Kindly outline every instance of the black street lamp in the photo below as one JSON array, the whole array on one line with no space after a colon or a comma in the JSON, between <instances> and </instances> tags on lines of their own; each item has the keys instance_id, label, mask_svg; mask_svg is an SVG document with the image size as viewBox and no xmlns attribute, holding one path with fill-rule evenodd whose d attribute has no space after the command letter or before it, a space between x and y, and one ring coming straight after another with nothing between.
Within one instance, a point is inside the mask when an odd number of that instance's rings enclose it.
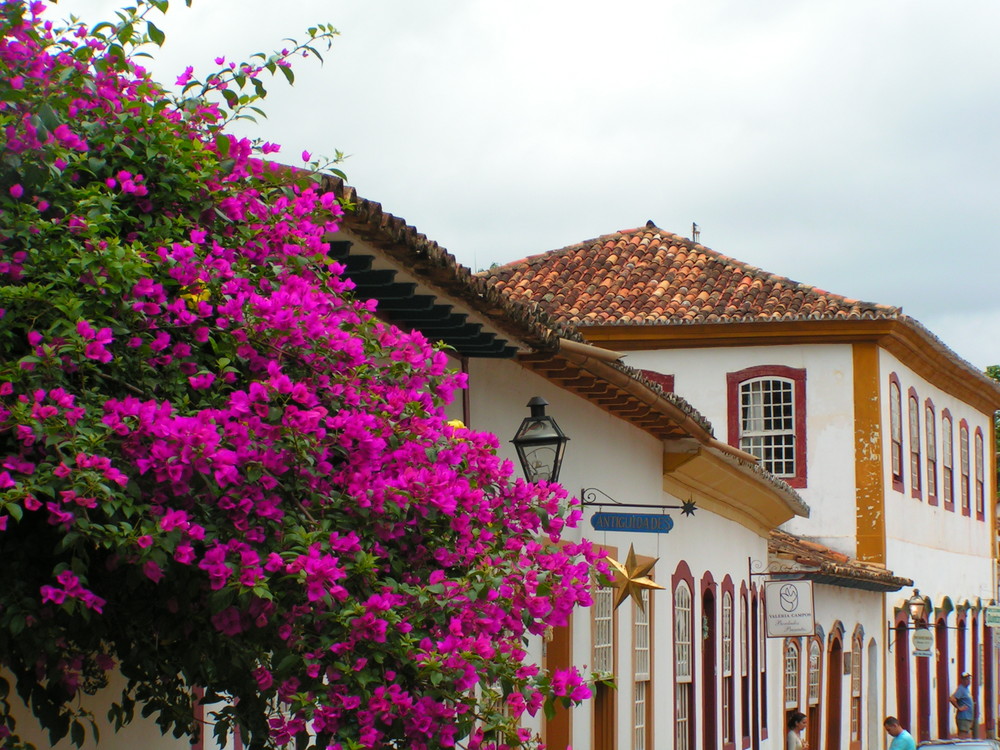
<instances>
[{"instance_id":1,"label":"black street lamp","mask_svg":"<svg viewBox=\"0 0 1000 750\"><path fill-rule=\"evenodd\" d=\"M927 607L925 599L920 596L918 589L914 589L913 595L907 600L906 605L909 615L916 625L926 622Z\"/></svg>"},{"instance_id":2,"label":"black street lamp","mask_svg":"<svg viewBox=\"0 0 1000 750\"><path fill-rule=\"evenodd\" d=\"M526 404L531 410L531 415L523 420L512 441L517 452L525 477L529 482L546 481L557 481L559 474L568 437L563 433L553 418L545 415L545 407L549 404L544 398L535 396Z\"/></svg>"}]
</instances>

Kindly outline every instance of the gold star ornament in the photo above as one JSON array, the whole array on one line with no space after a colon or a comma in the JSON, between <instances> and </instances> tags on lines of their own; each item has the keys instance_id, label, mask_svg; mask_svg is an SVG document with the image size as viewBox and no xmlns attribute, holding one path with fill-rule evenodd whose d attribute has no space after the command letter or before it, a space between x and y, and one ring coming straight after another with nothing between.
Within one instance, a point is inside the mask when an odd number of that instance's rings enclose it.
<instances>
[{"instance_id":1,"label":"gold star ornament","mask_svg":"<svg viewBox=\"0 0 1000 750\"><path fill-rule=\"evenodd\" d=\"M638 565L633 545L631 545L625 565L609 556L605 557L614 574L614 579L610 586L617 589L614 600L614 610L618 608L626 598L631 597L644 612L644 606L642 595L642 589L665 589L647 576L659 559L654 560Z\"/></svg>"}]
</instances>

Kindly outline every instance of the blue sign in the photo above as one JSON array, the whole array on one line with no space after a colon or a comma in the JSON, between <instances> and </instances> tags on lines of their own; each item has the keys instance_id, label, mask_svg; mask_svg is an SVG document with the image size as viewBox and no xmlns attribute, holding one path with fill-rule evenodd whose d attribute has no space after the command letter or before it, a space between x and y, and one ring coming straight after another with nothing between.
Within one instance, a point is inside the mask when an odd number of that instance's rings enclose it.
<instances>
[{"instance_id":1,"label":"blue sign","mask_svg":"<svg viewBox=\"0 0 1000 750\"><path fill-rule=\"evenodd\" d=\"M590 520L592 527L598 531L633 532L666 534L670 532L674 525L671 516L662 514L624 513L609 513L601 512L593 515Z\"/></svg>"}]
</instances>

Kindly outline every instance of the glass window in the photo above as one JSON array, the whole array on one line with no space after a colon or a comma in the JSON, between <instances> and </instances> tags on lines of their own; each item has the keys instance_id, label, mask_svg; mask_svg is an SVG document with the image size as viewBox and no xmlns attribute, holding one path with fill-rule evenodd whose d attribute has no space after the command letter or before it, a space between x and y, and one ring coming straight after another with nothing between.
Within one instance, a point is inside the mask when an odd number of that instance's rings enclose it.
<instances>
[{"instance_id":1,"label":"glass window","mask_svg":"<svg viewBox=\"0 0 1000 750\"><path fill-rule=\"evenodd\" d=\"M928 401L925 407L926 454L926 466L927 492L929 501L936 503L937 491L937 449L935 413L932 405Z\"/></svg>"},{"instance_id":2,"label":"glass window","mask_svg":"<svg viewBox=\"0 0 1000 750\"><path fill-rule=\"evenodd\" d=\"M691 750L691 712L693 667L692 662L692 603L691 590L684 580L677 584L674 593L674 627L675 685L675 747L679 750Z\"/></svg>"},{"instance_id":3,"label":"glass window","mask_svg":"<svg viewBox=\"0 0 1000 750\"><path fill-rule=\"evenodd\" d=\"M798 643L792 640L787 640L785 644L784 663L784 700L786 709L797 709L799 705L799 648Z\"/></svg>"},{"instance_id":4,"label":"glass window","mask_svg":"<svg viewBox=\"0 0 1000 750\"><path fill-rule=\"evenodd\" d=\"M977 428L975 436L975 485L976 509L977 517L981 520L985 517L985 495L984 472L984 443L982 431Z\"/></svg>"},{"instance_id":5,"label":"glass window","mask_svg":"<svg viewBox=\"0 0 1000 750\"><path fill-rule=\"evenodd\" d=\"M794 394L793 381L781 379L757 379L743 383L740 387L740 448L758 458L763 468L780 477L790 477L796 475Z\"/></svg>"},{"instance_id":6,"label":"glass window","mask_svg":"<svg viewBox=\"0 0 1000 750\"><path fill-rule=\"evenodd\" d=\"M892 478L895 483L902 483L903 478L902 471L902 434L901 411L901 394L898 382L891 380L889 390L890 413L891 461Z\"/></svg>"},{"instance_id":7,"label":"glass window","mask_svg":"<svg viewBox=\"0 0 1000 750\"><path fill-rule=\"evenodd\" d=\"M952 420L946 412L942 417L942 492L946 509L954 509L953 457L953 439Z\"/></svg>"},{"instance_id":8,"label":"glass window","mask_svg":"<svg viewBox=\"0 0 1000 750\"><path fill-rule=\"evenodd\" d=\"M914 496L919 497L921 489L921 438L919 424L919 404L916 395L911 392L908 401L910 456L910 472L911 491Z\"/></svg>"},{"instance_id":9,"label":"glass window","mask_svg":"<svg viewBox=\"0 0 1000 750\"><path fill-rule=\"evenodd\" d=\"M962 513L966 515L970 515L970 450L968 425L967 425L964 419L960 424L960 468L961 472L960 485L960 492Z\"/></svg>"}]
</instances>

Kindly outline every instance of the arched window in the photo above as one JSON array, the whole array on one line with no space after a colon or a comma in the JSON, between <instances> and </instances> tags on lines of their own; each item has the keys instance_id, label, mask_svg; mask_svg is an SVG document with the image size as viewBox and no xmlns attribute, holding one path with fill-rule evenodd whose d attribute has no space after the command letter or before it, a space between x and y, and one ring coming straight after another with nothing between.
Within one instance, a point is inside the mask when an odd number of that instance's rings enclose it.
<instances>
[{"instance_id":1,"label":"arched window","mask_svg":"<svg viewBox=\"0 0 1000 750\"><path fill-rule=\"evenodd\" d=\"M937 454L936 421L933 403L928 399L925 403L926 459L926 479L928 503L932 505L938 505L937 479Z\"/></svg>"},{"instance_id":2,"label":"arched window","mask_svg":"<svg viewBox=\"0 0 1000 750\"><path fill-rule=\"evenodd\" d=\"M729 443L757 457L762 467L797 488L806 487L806 430L805 370L776 365L755 367L727 374Z\"/></svg>"},{"instance_id":3,"label":"arched window","mask_svg":"<svg viewBox=\"0 0 1000 750\"><path fill-rule=\"evenodd\" d=\"M651 591L645 588L641 593L643 606L633 605L633 750L645 750L651 746L652 723L651 718L650 688L652 675L651 642Z\"/></svg>"},{"instance_id":4,"label":"arched window","mask_svg":"<svg viewBox=\"0 0 1000 750\"><path fill-rule=\"evenodd\" d=\"M818 748L820 744L820 715L823 653L821 643L818 638L814 637L809 640L808 680L807 693L807 734L809 747Z\"/></svg>"},{"instance_id":5,"label":"arched window","mask_svg":"<svg viewBox=\"0 0 1000 750\"><path fill-rule=\"evenodd\" d=\"M970 449L969 430L967 422L963 419L960 423L960 472L961 470L960 485L961 511L964 516L971 516L970 483Z\"/></svg>"},{"instance_id":6,"label":"arched window","mask_svg":"<svg viewBox=\"0 0 1000 750\"><path fill-rule=\"evenodd\" d=\"M911 497L921 498L921 437L919 423L919 415L920 409L918 399L914 389L910 387L908 401L909 447L910 464L909 469L911 488Z\"/></svg>"},{"instance_id":7,"label":"arched window","mask_svg":"<svg viewBox=\"0 0 1000 750\"><path fill-rule=\"evenodd\" d=\"M680 750L691 750L693 733L692 698L693 665L692 660L692 597L690 587L686 581L681 580L676 584L674 592L674 638L675 680L675 749Z\"/></svg>"},{"instance_id":8,"label":"arched window","mask_svg":"<svg viewBox=\"0 0 1000 750\"><path fill-rule=\"evenodd\" d=\"M890 451L893 488L899 491L903 491L903 442L900 383L894 372L890 376L889 395L890 417L890 434L891 444Z\"/></svg>"},{"instance_id":9,"label":"arched window","mask_svg":"<svg viewBox=\"0 0 1000 750\"><path fill-rule=\"evenodd\" d=\"M784 653L784 705L786 712L798 710L800 699L800 686L799 682L800 666L800 654L798 641L791 639L786 639Z\"/></svg>"},{"instance_id":10,"label":"arched window","mask_svg":"<svg viewBox=\"0 0 1000 750\"><path fill-rule=\"evenodd\" d=\"M985 520L985 494L984 471L984 444L983 433L981 429L977 427L975 435L975 492L976 516L978 520Z\"/></svg>"},{"instance_id":11,"label":"arched window","mask_svg":"<svg viewBox=\"0 0 1000 750\"><path fill-rule=\"evenodd\" d=\"M945 510L954 510L953 443L953 424L950 414L947 409L942 412L942 492Z\"/></svg>"},{"instance_id":12,"label":"arched window","mask_svg":"<svg viewBox=\"0 0 1000 750\"><path fill-rule=\"evenodd\" d=\"M850 714L851 743L860 743L862 728L862 638L859 632L856 632L852 640L850 679L850 699L851 703Z\"/></svg>"},{"instance_id":13,"label":"arched window","mask_svg":"<svg viewBox=\"0 0 1000 750\"><path fill-rule=\"evenodd\" d=\"M722 674L723 678L722 701L723 745L733 744L735 740L734 703L733 636L734 619L733 604L733 594L729 591L724 591L722 601Z\"/></svg>"},{"instance_id":14,"label":"arched window","mask_svg":"<svg viewBox=\"0 0 1000 750\"><path fill-rule=\"evenodd\" d=\"M741 730L744 743L749 742L750 736L750 696L749 673L748 665L749 661L749 615L748 602L746 593L741 593L740 604L740 664L741 686Z\"/></svg>"}]
</instances>

